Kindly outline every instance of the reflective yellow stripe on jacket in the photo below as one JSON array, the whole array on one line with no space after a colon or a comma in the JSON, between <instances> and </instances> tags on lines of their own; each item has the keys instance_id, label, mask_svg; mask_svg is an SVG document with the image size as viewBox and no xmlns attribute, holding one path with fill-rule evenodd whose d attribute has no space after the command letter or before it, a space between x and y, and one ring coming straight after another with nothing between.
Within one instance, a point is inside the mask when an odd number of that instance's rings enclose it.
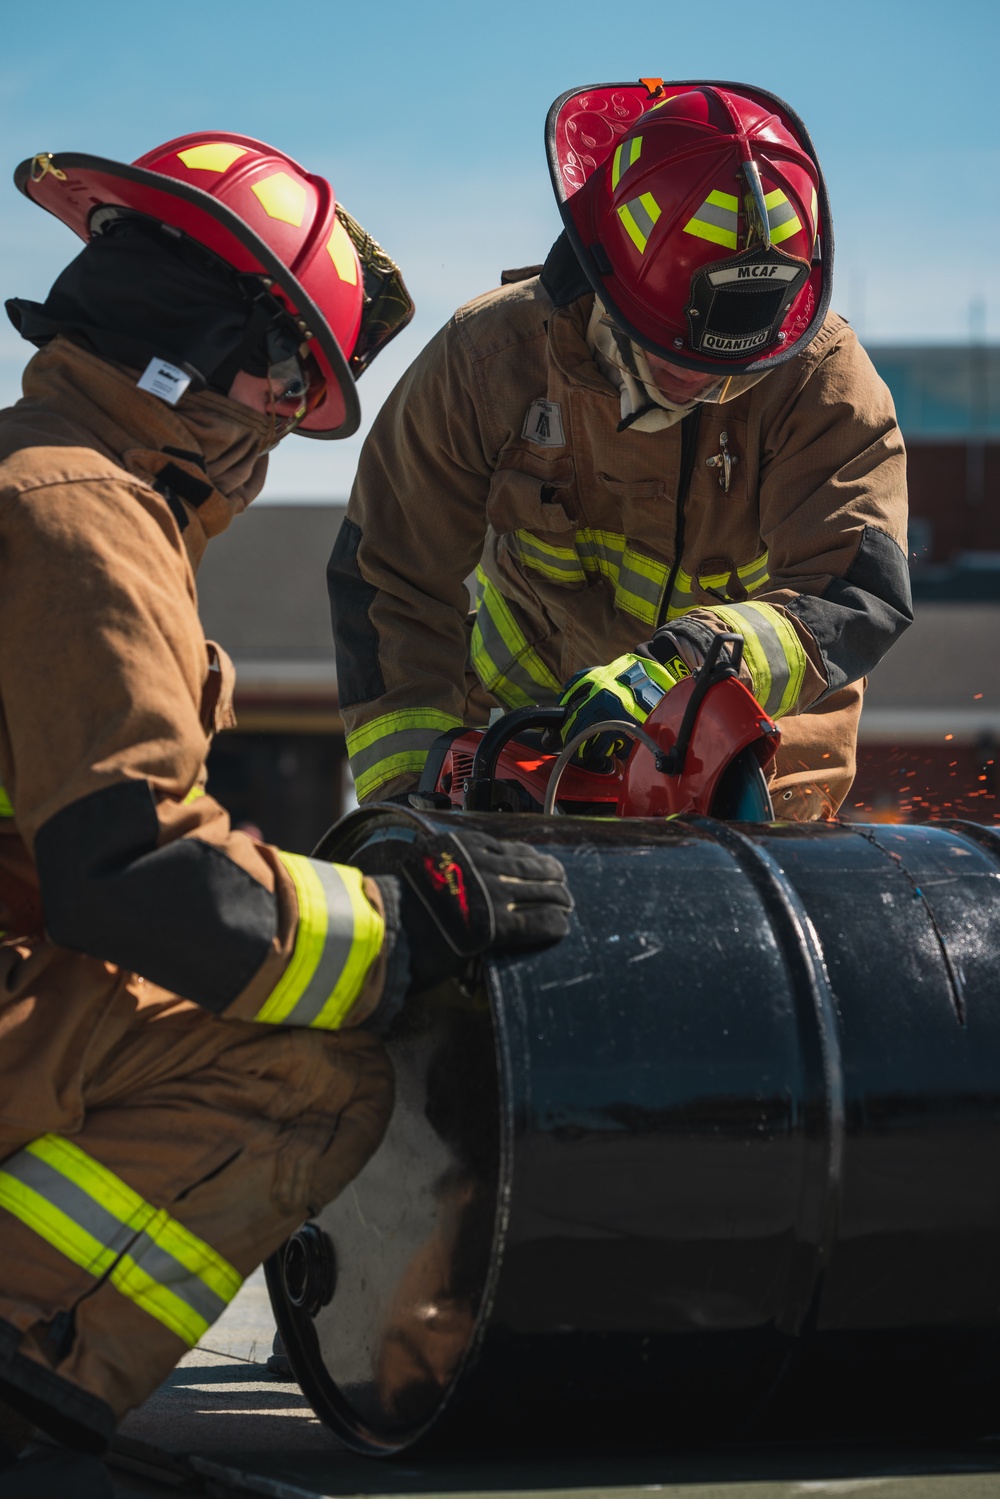
<instances>
[{"instance_id":1,"label":"reflective yellow stripe on jacket","mask_svg":"<svg viewBox=\"0 0 1000 1499\"><path fill-rule=\"evenodd\" d=\"M622 534L581 527L571 548L546 543L529 531L517 531L518 553L522 564L561 586L580 586L597 577L605 577L615 588L615 606L653 627L659 620L662 597L671 571L670 565L637 552ZM695 605L693 595L696 581L690 574L678 569L665 619L675 618ZM748 594L760 590L769 582L767 551L735 571L742 587ZM731 580L728 573L700 574L696 584L702 589L726 590Z\"/></svg>"},{"instance_id":2,"label":"reflective yellow stripe on jacket","mask_svg":"<svg viewBox=\"0 0 1000 1499\"><path fill-rule=\"evenodd\" d=\"M801 691L806 665L805 650L794 627L781 610L769 604L749 602L737 605L713 606L713 613L731 630L744 638L744 657L750 673L756 699L771 717L778 718L793 708Z\"/></svg>"},{"instance_id":3,"label":"reflective yellow stripe on jacket","mask_svg":"<svg viewBox=\"0 0 1000 1499\"><path fill-rule=\"evenodd\" d=\"M157 1209L76 1143L48 1133L0 1164L0 1205L72 1262L97 1279L108 1278L116 1290L192 1347L226 1307L241 1284L241 1275L221 1255L163 1209Z\"/></svg>"},{"instance_id":4,"label":"reflective yellow stripe on jacket","mask_svg":"<svg viewBox=\"0 0 1000 1499\"><path fill-rule=\"evenodd\" d=\"M439 734L462 725L460 719L441 710L417 708L388 713L347 734L346 743L359 798L365 798L399 775L411 773L420 774L430 749Z\"/></svg>"},{"instance_id":5,"label":"reflective yellow stripe on jacket","mask_svg":"<svg viewBox=\"0 0 1000 1499\"><path fill-rule=\"evenodd\" d=\"M484 687L508 708L550 703L556 701L561 685L527 640L502 594L479 567L477 571L477 608L471 643L472 664Z\"/></svg>"},{"instance_id":6,"label":"reflective yellow stripe on jacket","mask_svg":"<svg viewBox=\"0 0 1000 1499\"><path fill-rule=\"evenodd\" d=\"M14 816L14 810L11 802L4 788L0 784L0 819L12 819Z\"/></svg>"},{"instance_id":7,"label":"reflective yellow stripe on jacket","mask_svg":"<svg viewBox=\"0 0 1000 1499\"><path fill-rule=\"evenodd\" d=\"M526 531L516 532L519 555L523 564L562 586L579 586L591 579L604 577L615 587L616 605L650 625L656 622L659 605L670 571L669 565L643 555L632 548L622 534L582 527L576 534L574 547L559 547L546 542Z\"/></svg>"},{"instance_id":8,"label":"reflective yellow stripe on jacket","mask_svg":"<svg viewBox=\"0 0 1000 1499\"><path fill-rule=\"evenodd\" d=\"M300 913L293 955L277 985L254 1018L259 1022L331 1030L340 1027L362 988L369 969L384 941L384 921L365 896L361 872L354 868L332 864L281 851L280 856L295 885Z\"/></svg>"},{"instance_id":9,"label":"reflective yellow stripe on jacket","mask_svg":"<svg viewBox=\"0 0 1000 1499\"><path fill-rule=\"evenodd\" d=\"M666 619L672 619L693 608L700 607L716 608L714 603L696 603L693 596L696 585L701 591L714 590L725 596L731 577L729 573L710 574L701 572L697 580L681 569L676 575ZM736 569L739 583L748 594L752 594L766 587L770 580L768 568L769 559L766 551L751 562Z\"/></svg>"}]
</instances>

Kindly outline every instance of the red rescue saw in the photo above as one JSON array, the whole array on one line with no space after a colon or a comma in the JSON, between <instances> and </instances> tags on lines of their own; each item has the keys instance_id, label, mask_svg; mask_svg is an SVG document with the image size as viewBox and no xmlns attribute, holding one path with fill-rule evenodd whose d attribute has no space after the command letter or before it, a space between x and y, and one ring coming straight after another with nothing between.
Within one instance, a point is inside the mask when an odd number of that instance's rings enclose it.
<instances>
[{"instance_id":1,"label":"red rescue saw","mask_svg":"<svg viewBox=\"0 0 1000 1499\"><path fill-rule=\"evenodd\" d=\"M523 707L507 713L485 729L456 729L438 737L431 749L418 790L409 797L413 806L426 811L459 808L469 811L527 812L581 816L662 817L698 813L730 821L771 821L774 815L765 776L780 743L780 732L739 677L744 640L736 634L717 634L701 668L666 694L641 727L627 718L590 725L555 753L550 736L561 727L566 711L561 707ZM585 769L572 760L580 745L598 732L617 728L627 735L628 750L606 770Z\"/></svg>"}]
</instances>

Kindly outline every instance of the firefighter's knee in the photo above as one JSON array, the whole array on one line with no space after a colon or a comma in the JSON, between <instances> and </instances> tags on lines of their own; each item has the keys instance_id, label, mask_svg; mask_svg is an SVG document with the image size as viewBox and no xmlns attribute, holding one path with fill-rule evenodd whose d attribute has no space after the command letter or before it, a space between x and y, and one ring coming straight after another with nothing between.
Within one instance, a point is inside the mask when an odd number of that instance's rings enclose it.
<instances>
[{"instance_id":1,"label":"firefighter's knee","mask_svg":"<svg viewBox=\"0 0 1000 1499\"><path fill-rule=\"evenodd\" d=\"M355 1032L328 1036L321 1039L330 1073L330 1097L343 1100L336 1115L310 1111L291 1124L276 1164L275 1199L280 1211L298 1219L314 1216L355 1178L379 1146L392 1112L394 1097L394 1075L391 1062L379 1039L366 1033Z\"/></svg>"}]
</instances>

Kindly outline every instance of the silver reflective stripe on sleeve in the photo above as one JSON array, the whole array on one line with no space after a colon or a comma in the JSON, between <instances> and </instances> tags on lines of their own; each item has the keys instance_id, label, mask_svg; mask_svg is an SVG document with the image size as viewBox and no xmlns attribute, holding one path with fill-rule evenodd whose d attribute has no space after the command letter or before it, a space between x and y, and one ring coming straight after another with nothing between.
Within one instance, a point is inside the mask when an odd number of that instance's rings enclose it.
<instances>
[{"instance_id":1,"label":"silver reflective stripe on sleeve","mask_svg":"<svg viewBox=\"0 0 1000 1499\"><path fill-rule=\"evenodd\" d=\"M254 1019L262 1023L312 1027L331 1031L341 1025L364 987L368 971L381 949L385 922L366 897L361 873L357 868L332 864L279 850L279 856L295 887L298 904L298 918L294 950L283 974Z\"/></svg>"}]
</instances>

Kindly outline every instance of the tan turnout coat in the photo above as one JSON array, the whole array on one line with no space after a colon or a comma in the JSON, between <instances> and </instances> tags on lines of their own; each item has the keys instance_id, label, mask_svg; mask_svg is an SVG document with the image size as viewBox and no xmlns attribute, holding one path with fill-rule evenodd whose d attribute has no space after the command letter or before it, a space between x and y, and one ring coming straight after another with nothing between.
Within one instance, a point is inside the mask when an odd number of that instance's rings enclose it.
<instances>
[{"instance_id":1,"label":"tan turnout coat","mask_svg":"<svg viewBox=\"0 0 1000 1499\"><path fill-rule=\"evenodd\" d=\"M205 639L196 613L195 570L208 539L241 507L240 484L222 494L212 480L220 468L250 482L262 436L226 414L229 402L206 396L172 411L136 388L134 377L59 339L28 365L24 401L0 415L0 1066L0 1397L51 1435L98 1451L124 1412L143 1401L221 1312L245 1276L351 1180L378 1143L392 1105L392 1070L378 1037L357 1028L380 996L386 959L377 954L339 1031L259 1023L262 1003L303 966L297 939L304 919L287 866L278 851L231 829L225 811L202 789L211 734L231 722L231 666ZM62 921L75 937L57 940L53 893L90 860L80 900L62 898ZM180 964L192 987L155 982L163 963Z\"/></svg>"},{"instance_id":2,"label":"tan turnout coat","mask_svg":"<svg viewBox=\"0 0 1000 1499\"><path fill-rule=\"evenodd\" d=\"M904 451L890 396L845 320L831 313L809 347L729 404L703 406L690 490L678 518L681 429L619 432L619 394L600 374L585 340L591 297L556 306L538 275L531 274L462 307L417 359L383 408L366 443L347 516L330 564L341 701L361 797L385 797L413 786L434 735L453 724L482 722L490 705L553 701L560 684L579 669L605 663L649 638L658 622L685 619L728 629L714 607L752 600L777 606L803 645L807 662L798 695L781 721L783 740L772 790L779 815L807 818L833 814L852 781L864 677L909 618ZM468 618L465 579L478 568L478 628ZM727 493L719 483L722 432L735 463Z\"/></svg>"}]
</instances>

